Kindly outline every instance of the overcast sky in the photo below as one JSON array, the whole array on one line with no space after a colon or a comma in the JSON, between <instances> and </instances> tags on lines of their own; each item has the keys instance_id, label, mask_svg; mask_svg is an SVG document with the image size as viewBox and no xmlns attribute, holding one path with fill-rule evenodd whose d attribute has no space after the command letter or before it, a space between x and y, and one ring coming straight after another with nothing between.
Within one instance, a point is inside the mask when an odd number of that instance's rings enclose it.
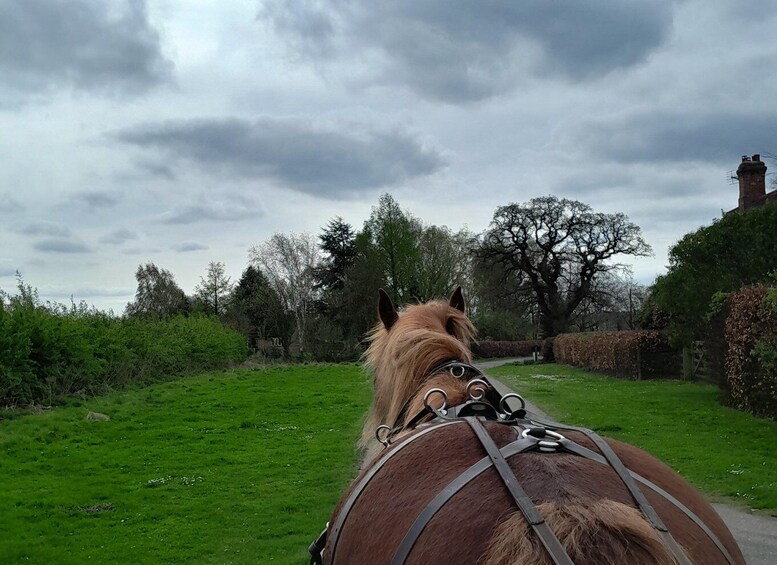
<instances>
[{"instance_id":1,"label":"overcast sky","mask_svg":"<svg viewBox=\"0 0 777 565\"><path fill-rule=\"evenodd\" d=\"M737 205L737 188L726 181L744 154L777 152L777 1L532 0L257 1L129 0L0 0L0 288L13 291L16 270L46 298L68 303L71 297L120 313L134 294L136 266L149 261L169 270L190 294L211 261L223 261L234 280L246 268L249 248L278 232L318 232L336 214L360 229L382 192L391 192L402 207L430 223L480 232L486 228L497 206L549 194L580 200L603 212L623 212L639 225L656 255L633 262L635 277L646 284L665 269L670 244Z\"/></svg>"}]
</instances>

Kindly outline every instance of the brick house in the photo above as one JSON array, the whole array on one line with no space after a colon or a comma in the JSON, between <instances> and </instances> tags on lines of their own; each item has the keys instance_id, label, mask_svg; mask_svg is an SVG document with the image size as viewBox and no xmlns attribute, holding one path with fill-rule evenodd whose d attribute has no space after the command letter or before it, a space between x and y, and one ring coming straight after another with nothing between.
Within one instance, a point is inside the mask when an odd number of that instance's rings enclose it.
<instances>
[{"instance_id":1,"label":"brick house","mask_svg":"<svg viewBox=\"0 0 777 565\"><path fill-rule=\"evenodd\" d=\"M777 202L777 189L767 193L765 180L767 168L765 163L761 161L760 154L754 154L752 157L744 156L736 172L736 176L739 186L739 196L738 207L726 213L743 213L750 209L770 203Z\"/></svg>"}]
</instances>

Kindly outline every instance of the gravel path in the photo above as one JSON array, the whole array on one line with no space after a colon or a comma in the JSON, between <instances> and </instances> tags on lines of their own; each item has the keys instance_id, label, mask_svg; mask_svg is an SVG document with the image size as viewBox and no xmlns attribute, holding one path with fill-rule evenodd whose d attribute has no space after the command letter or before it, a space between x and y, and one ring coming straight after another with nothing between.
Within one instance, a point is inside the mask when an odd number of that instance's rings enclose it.
<instances>
[{"instance_id":1,"label":"gravel path","mask_svg":"<svg viewBox=\"0 0 777 565\"><path fill-rule=\"evenodd\" d=\"M748 564L753 565L777 565L777 518L736 507L730 504L714 503L713 506L729 528L740 547ZM484 361L475 364L485 372L490 368L516 361L530 358L514 358L492 361ZM526 410L542 418L552 419L540 409L527 400Z\"/></svg>"}]
</instances>

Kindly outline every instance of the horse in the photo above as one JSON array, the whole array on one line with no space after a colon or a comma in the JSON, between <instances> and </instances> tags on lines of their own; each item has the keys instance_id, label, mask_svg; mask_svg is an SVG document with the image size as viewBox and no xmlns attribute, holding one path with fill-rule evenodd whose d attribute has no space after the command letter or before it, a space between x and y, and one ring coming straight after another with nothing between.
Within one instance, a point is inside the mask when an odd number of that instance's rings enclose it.
<instances>
[{"instance_id":1,"label":"horse","mask_svg":"<svg viewBox=\"0 0 777 565\"><path fill-rule=\"evenodd\" d=\"M473 366L470 345L476 331L467 315L463 292L458 287L448 300L412 305L398 312L386 292L379 290L378 323L372 331L363 361L373 376L374 396L359 444L365 452L361 472L341 498L325 531L311 546L312 563L328 564L437 563L499 565L562 563L631 564L745 563L739 547L718 514L691 485L666 465L640 448L599 436L587 429L539 420L514 401L523 399L513 393L500 397L486 376Z\"/></svg>"}]
</instances>

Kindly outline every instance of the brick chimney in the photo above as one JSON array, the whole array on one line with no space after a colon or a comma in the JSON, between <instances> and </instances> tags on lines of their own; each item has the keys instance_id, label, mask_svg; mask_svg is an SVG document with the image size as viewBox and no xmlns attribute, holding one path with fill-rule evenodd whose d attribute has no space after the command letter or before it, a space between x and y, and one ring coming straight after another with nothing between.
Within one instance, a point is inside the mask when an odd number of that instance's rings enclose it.
<instances>
[{"instance_id":1,"label":"brick chimney","mask_svg":"<svg viewBox=\"0 0 777 565\"><path fill-rule=\"evenodd\" d=\"M765 182L765 177L767 168L760 158L760 154L754 154L751 158L744 155L736 173L739 184L739 211L743 212L748 209L758 205L764 201L766 193Z\"/></svg>"}]
</instances>

